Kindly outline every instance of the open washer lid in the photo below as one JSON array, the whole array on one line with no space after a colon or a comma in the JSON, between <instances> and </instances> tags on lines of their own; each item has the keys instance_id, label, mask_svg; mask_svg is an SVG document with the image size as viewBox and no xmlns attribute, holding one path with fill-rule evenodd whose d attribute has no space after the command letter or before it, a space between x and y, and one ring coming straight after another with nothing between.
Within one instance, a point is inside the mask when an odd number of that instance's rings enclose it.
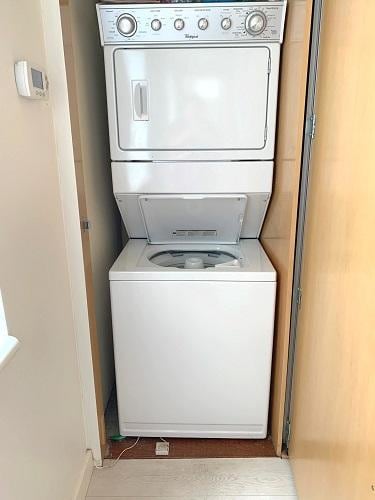
<instances>
[{"instance_id":1,"label":"open washer lid","mask_svg":"<svg viewBox=\"0 0 375 500\"><path fill-rule=\"evenodd\" d=\"M239 241L247 200L247 196L243 194L213 195L209 194L193 195L164 195L139 195L139 201L149 242L153 244L160 244L177 242L192 243L211 243L234 244Z\"/></svg>"}]
</instances>

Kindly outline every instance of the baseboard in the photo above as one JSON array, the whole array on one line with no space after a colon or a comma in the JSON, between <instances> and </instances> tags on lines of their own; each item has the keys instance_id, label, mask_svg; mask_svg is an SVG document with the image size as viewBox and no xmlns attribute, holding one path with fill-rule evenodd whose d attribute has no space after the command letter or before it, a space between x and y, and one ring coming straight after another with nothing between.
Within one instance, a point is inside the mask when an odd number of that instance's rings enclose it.
<instances>
[{"instance_id":1,"label":"baseboard","mask_svg":"<svg viewBox=\"0 0 375 500\"><path fill-rule=\"evenodd\" d=\"M92 473L94 464L91 450L88 450L84 458L80 473L78 478L76 490L72 500L85 500Z\"/></svg>"}]
</instances>

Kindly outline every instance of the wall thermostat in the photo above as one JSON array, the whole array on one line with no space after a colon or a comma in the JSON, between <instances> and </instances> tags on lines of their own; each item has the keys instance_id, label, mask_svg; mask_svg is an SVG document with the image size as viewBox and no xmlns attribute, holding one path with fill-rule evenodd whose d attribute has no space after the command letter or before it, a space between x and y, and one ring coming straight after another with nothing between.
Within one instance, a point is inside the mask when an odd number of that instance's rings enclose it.
<instances>
[{"instance_id":1,"label":"wall thermostat","mask_svg":"<svg viewBox=\"0 0 375 500\"><path fill-rule=\"evenodd\" d=\"M15 76L18 93L24 97L32 99L48 99L48 80L45 72L35 67L30 65L28 61L19 61L15 63Z\"/></svg>"}]
</instances>

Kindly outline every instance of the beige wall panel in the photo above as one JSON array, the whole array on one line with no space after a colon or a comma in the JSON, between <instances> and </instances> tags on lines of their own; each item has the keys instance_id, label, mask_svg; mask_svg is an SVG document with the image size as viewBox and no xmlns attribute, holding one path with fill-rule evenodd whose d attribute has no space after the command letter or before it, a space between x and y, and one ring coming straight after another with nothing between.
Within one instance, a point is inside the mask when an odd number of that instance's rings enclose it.
<instances>
[{"instance_id":1,"label":"beige wall panel","mask_svg":"<svg viewBox=\"0 0 375 500\"><path fill-rule=\"evenodd\" d=\"M296 222L304 117L306 84L311 18L312 0L289 0L288 5L285 37L282 52L279 99L278 128L273 195L262 232L261 241L278 272L278 287L275 331L270 415L271 421L271 432L274 445L278 454L281 453L282 436L289 337L289 333Z\"/></svg>"},{"instance_id":2,"label":"beige wall panel","mask_svg":"<svg viewBox=\"0 0 375 500\"><path fill-rule=\"evenodd\" d=\"M1 1L0 28L1 32L0 57L1 86L0 91L0 282L10 334L20 339L20 349L0 373L0 497L4 500L28 499L33 500L71 500L85 458L86 447L82 408L82 398L78 365L64 227L51 101L32 101L18 96L14 76L14 61L26 59L48 71L45 53L44 34L39 0ZM55 88L51 88L51 95L55 95Z\"/></svg>"},{"instance_id":3,"label":"beige wall panel","mask_svg":"<svg viewBox=\"0 0 375 500\"><path fill-rule=\"evenodd\" d=\"M299 317L293 404L292 429L290 452L299 495L302 500L363 500L375 498L375 380L374 371L375 349L375 270L374 259L375 237L375 125L375 65L370 51L375 45L375 2L368 0L341 0L340 2L326 1L323 18L317 98L317 132L313 148L302 274L303 299Z\"/></svg>"},{"instance_id":4,"label":"beige wall panel","mask_svg":"<svg viewBox=\"0 0 375 500\"><path fill-rule=\"evenodd\" d=\"M81 140L80 136L77 94L75 87L76 83L76 74L74 64L74 53L71 41L72 40L71 27L69 8L68 6L61 6L60 9L63 33L64 35L64 54L66 69L66 73L69 95L69 107L74 156L75 161L82 161Z\"/></svg>"},{"instance_id":5,"label":"beige wall panel","mask_svg":"<svg viewBox=\"0 0 375 500\"><path fill-rule=\"evenodd\" d=\"M86 193L84 171L82 156L82 149L77 88L71 15L71 11L69 5L60 3L60 13L63 36L65 65L69 98L69 110L71 131L75 164L75 175L80 221L89 220L86 199ZM97 324L97 316L92 266L90 239L89 231L85 230L81 224L81 238L84 264L86 296L89 318L91 349L96 400L97 416L102 454L106 456L106 447L107 443L104 418L105 408L104 397L108 397L103 390L102 364Z\"/></svg>"},{"instance_id":6,"label":"beige wall panel","mask_svg":"<svg viewBox=\"0 0 375 500\"><path fill-rule=\"evenodd\" d=\"M67 63L69 64L71 51L73 60L73 71L68 71L69 80L74 79L75 91L68 94L71 100L72 128L74 134L75 151L82 162L85 200L87 216L91 224L89 237L97 335L100 357L103 400L106 406L114 381L114 369L109 284L108 272L121 248L120 221L112 190L108 136L103 54L100 44L95 5L95 0L84 1L78 0L70 0L68 9L70 13L71 47L66 46ZM76 144L80 140L80 147Z\"/></svg>"}]
</instances>

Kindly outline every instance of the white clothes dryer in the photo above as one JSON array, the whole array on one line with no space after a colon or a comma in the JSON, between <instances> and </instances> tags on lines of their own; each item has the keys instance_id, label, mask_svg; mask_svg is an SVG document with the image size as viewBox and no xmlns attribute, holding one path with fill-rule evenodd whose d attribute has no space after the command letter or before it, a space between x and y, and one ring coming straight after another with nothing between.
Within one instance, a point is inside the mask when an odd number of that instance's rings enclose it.
<instances>
[{"instance_id":1,"label":"white clothes dryer","mask_svg":"<svg viewBox=\"0 0 375 500\"><path fill-rule=\"evenodd\" d=\"M286 4L285 0L258 2L160 4L156 5L133 4L98 4L98 17L102 44L104 49L111 155L112 161L253 160L272 160L274 152L280 47L282 41Z\"/></svg>"}]
</instances>

